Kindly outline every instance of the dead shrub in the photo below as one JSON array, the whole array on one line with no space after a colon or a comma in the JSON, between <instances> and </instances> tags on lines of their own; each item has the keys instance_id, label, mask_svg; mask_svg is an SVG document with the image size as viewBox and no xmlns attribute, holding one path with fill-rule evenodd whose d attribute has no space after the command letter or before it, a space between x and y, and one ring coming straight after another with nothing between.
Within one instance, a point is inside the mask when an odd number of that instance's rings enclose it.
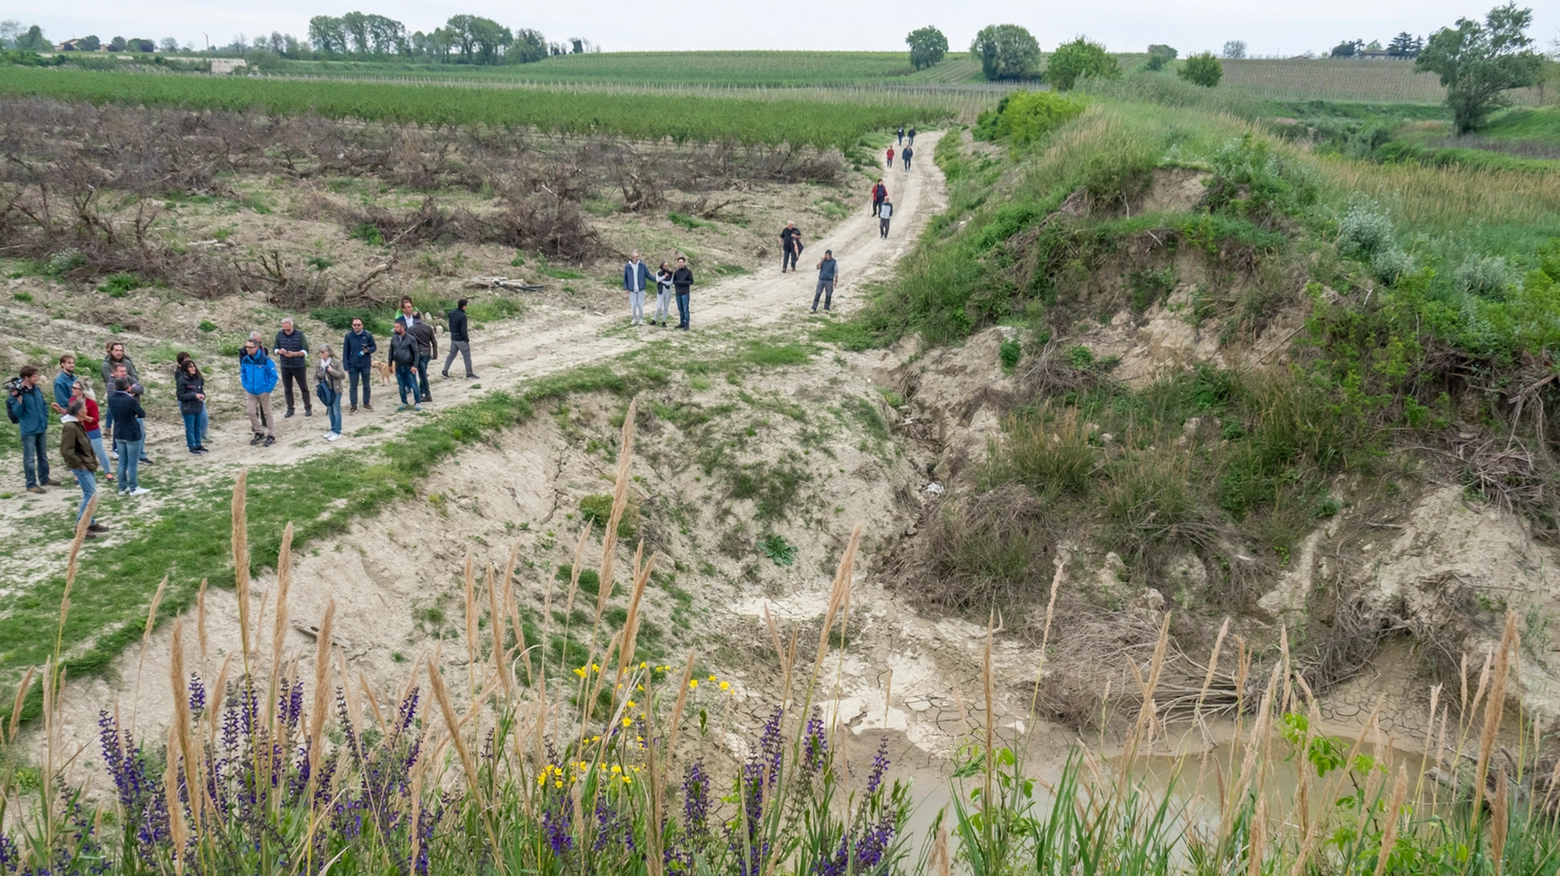
<instances>
[{"instance_id":1,"label":"dead shrub","mask_svg":"<svg viewBox=\"0 0 1560 876\"><path fill-rule=\"evenodd\" d=\"M981 611L995 605L1010 605L1044 596L1051 579L1051 559L1055 537L1043 504L1025 487L1013 483L978 495L930 519L915 548L898 561L897 576L906 595L924 607L954 612Z\"/></svg>"}]
</instances>

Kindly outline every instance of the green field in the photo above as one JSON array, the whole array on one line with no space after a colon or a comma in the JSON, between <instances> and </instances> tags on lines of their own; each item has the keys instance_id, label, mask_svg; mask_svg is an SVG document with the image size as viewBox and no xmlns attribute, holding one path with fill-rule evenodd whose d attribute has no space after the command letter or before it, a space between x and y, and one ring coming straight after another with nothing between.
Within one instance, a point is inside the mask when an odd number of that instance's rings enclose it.
<instances>
[{"instance_id":1,"label":"green field","mask_svg":"<svg viewBox=\"0 0 1560 876\"><path fill-rule=\"evenodd\" d=\"M606 133L641 140L671 139L678 142L784 143L850 149L868 132L886 130L900 124L924 124L949 118L957 114L946 100L887 94L863 95L847 113L835 102L787 98L772 100L715 96L581 92L558 89L493 89L457 86L154 75L11 67L0 69L0 94L35 96L100 103L172 105L196 109L255 110L278 115L314 112L326 117L403 123L529 128L560 134Z\"/></svg>"},{"instance_id":2,"label":"green field","mask_svg":"<svg viewBox=\"0 0 1560 876\"><path fill-rule=\"evenodd\" d=\"M1416 74L1412 63L1397 61L1354 60L1257 59L1251 60L1225 61L1222 87L1263 99L1280 100L1323 100L1383 103L1441 103L1446 92L1434 74ZM1510 92L1514 102L1520 105L1535 105L1541 102L1542 92L1529 88Z\"/></svg>"}]
</instances>

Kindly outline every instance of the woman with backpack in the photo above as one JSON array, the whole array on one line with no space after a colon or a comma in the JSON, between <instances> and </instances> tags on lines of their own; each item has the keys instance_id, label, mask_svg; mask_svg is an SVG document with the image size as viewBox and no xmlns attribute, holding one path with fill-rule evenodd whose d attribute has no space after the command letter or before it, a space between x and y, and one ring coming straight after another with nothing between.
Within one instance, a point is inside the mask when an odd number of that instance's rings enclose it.
<instances>
[{"instance_id":1,"label":"woman with backpack","mask_svg":"<svg viewBox=\"0 0 1560 876\"><path fill-rule=\"evenodd\" d=\"M328 441L333 442L341 437L342 420L341 399L345 372L341 365L333 360L333 352L329 344L322 344L319 349L319 357L315 371L316 385L316 393L326 410L330 427L324 437Z\"/></svg>"},{"instance_id":2,"label":"woman with backpack","mask_svg":"<svg viewBox=\"0 0 1560 876\"><path fill-rule=\"evenodd\" d=\"M209 452L202 444L200 423L205 406L204 379L192 357L185 357L176 373L176 395L184 423L187 448L191 454L198 455Z\"/></svg>"}]
</instances>

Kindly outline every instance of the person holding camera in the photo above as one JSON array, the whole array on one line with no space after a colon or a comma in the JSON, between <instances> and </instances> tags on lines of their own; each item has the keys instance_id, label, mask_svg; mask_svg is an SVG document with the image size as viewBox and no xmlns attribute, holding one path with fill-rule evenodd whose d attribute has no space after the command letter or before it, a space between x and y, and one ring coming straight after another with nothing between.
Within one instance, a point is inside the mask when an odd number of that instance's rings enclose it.
<instances>
[{"instance_id":1,"label":"person holding camera","mask_svg":"<svg viewBox=\"0 0 1560 876\"><path fill-rule=\"evenodd\" d=\"M82 498L76 518L78 524L88 508L96 492L95 472L99 464L98 456L88 436L82 418L86 412L84 400L78 396L69 399L62 420L62 434L60 451L65 464L75 477L82 492ZM94 518L88 521L87 536L93 537L109 529L105 526L97 523Z\"/></svg>"},{"instance_id":2,"label":"person holding camera","mask_svg":"<svg viewBox=\"0 0 1560 876\"><path fill-rule=\"evenodd\" d=\"M22 368L18 377L7 383L7 417L19 427L23 451L23 464L27 491L43 495L46 486L59 486L61 482L51 479L48 459L46 434L49 420L49 409L39 385L40 375L36 367L30 365Z\"/></svg>"}]
</instances>

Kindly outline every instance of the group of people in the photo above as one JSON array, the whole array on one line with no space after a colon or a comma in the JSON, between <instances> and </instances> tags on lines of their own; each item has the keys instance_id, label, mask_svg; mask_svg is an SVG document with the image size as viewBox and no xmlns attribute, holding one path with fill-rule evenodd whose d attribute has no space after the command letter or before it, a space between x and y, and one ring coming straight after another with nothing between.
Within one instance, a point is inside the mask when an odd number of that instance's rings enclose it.
<instances>
[{"instance_id":1,"label":"group of people","mask_svg":"<svg viewBox=\"0 0 1560 876\"><path fill-rule=\"evenodd\" d=\"M26 490L39 495L62 483L51 476L47 437L51 410L61 415L60 456L83 494L77 513L78 524L96 493L98 473L122 495L141 496L151 492L138 482L139 465L153 463L145 454L144 393L135 365L121 342L109 341L101 368L108 410L105 420L89 380L76 372L76 356L61 355L51 401L44 399L40 369L29 364L7 385L6 412L21 434ZM285 403L284 419L293 417L300 401L304 417L313 417L313 399L318 399L329 421L324 440L334 442L342 436L342 395L349 397L349 413L357 413L360 383L364 410L371 411L370 395L377 342L357 318L344 338L339 359L330 344L322 344L314 353L312 398L308 386L311 350L302 330L285 317L268 350L259 331L251 333L239 358L240 380L245 396L253 446L272 446L278 438L272 408L272 393L281 382ZM403 295L395 321L387 359L396 376L402 411L432 400L427 376L439 351L435 327ZM174 369L174 393L183 421L188 452L196 456L208 453L209 433L208 399L203 372L189 353L179 352ZM466 378L473 380L466 298L447 314L449 351L441 373L446 380L457 355L462 357ZM88 537L108 530L94 519L88 521Z\"/></svg>"},{"instance_id":2,"label":"group of people","mask_svg":"<svg viewBox=\"0 0 1560 876\"><path fill-rule=\"evenodd\" d=\"M911 127L908 132L908 143L906 143L907 132L902 125L897 131L898 143L903 147L900 156L905 170L909 172L914 153L913 144L917 132L915 128ZM894 145L890 145L886 153L888 169L892 169L894 165L895 151Z\"/></svg>"},{"instance_id":3,"label":"group of people","mask_svg":"<svg viewBox=\"0 0 1560 876\"><path fill-rule=\"evenodd\" d=\"M645 294L653 281L657 289L656 308L649 321L652 326L658 323L663 328L668 327L670 309L674 296L679 319L676 329L690 330L690 303L691 289L694 279L686 257L678 257L675 271L664 260L652 276L647 264L641 261L640 252L634 251L623 269L623 289L628 293L632 326L644 325Z\"/></svg>"}]
</instances>

